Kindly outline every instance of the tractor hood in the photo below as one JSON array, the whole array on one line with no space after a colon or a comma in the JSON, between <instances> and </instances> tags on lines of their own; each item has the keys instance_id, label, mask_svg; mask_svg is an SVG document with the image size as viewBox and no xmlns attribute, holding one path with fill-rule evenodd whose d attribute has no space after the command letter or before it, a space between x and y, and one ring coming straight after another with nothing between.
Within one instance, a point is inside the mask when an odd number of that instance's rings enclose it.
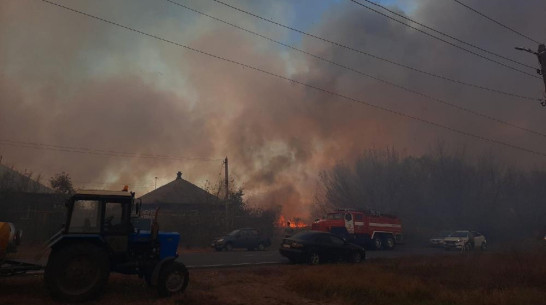
<instances>
[{"instance_id":1,"label":"tractor hood","mask_svg":"<svg viewBox=\"0 0 546 305\"><path fill-rule=\"evenodd\" d=\"M158 241L161 247L160 250L160 260L168 257L176 257L178 256L177 252L180 239L180 234L176 232L161 232L161 230L158 234ZM151 242L151 231L139 231L141 232L131 234L129 238L129 243L147 242Z\"/></svg>"}]
</instances>

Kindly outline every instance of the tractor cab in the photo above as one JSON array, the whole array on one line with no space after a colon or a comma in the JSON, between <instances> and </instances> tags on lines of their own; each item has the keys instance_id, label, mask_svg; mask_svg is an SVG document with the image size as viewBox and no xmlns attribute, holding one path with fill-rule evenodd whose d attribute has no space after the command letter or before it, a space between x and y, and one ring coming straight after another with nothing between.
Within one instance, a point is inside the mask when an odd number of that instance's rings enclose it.
<instances>
[{"instance_id":1,"label":"tractor cab","mask_svg":"<svg viewBox=\"0 0 546 305\"><path fill-rule=\"evenodd\" d=\"M54 247L60 242L65 242L76 239L81 240L95 240L99 242L104 242L110 252L114 254L127 252L129 237L133 232L133 228L131 224L131 211L134 204L134 193L122 191L80 191L71 197L66 203L67 211L66 222L64 227L55 237L51 242L50 246Z\"/></svg>"},{"instance_id":2,"label":"tractor cab","mask_svg":"<svg viewBox=\"0 0 546 305\"><path fill-rule=\"evenodd\" d=\"M78 191L66 203L67 211L66 222L63 228L49 240L51 251L44 275L46 286L54 298L70 301L82 301L96 298L104 288L110 272L116 272L126 274L135 274L145 279L149 285L157 288L160 295L168 295L182 291L188 286L189 276L186 267L180 262L176 260L178 256L177 251L180 235L175 232L160 232L156 214L150 229L145 231L134 227L133 223L139 219L140 203L135 203L134 194L126 191L90 191Z\"/></svg>"}]
</instances>

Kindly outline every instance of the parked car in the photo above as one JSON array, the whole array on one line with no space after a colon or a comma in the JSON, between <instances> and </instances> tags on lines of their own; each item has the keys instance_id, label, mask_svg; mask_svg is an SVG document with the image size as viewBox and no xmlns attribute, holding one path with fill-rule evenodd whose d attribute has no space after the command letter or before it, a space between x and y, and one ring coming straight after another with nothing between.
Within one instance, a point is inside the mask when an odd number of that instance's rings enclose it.
<instances>
[{"instance_id":1,"label":"parked car","mask_svg":"<svg viewBox=\"0 0 546 305\"><path fill-rule=\"evenodd\" d=\"M297 233L289 238L285 238L282 243L279 250L280 254L288 258L291 262L295 263L306 262L313 265L325 262L329 262L346 261L354 263L358 263L365 260L366 254L364 248L347 242L332 233L319 231L307 231Z\"/></svg>"},{"instance_id":2,"label":"parked car","mask_svg":"<svg viewBox=\"0 0 546 305\"><path fill-rule=\"evenodd\" d=\"M259 234L258 230L250 228L242 228L233 231L230 233L220 238L216 239L211 243L211 247L215 248L218 251L230 251L235 248L245 248L249 250L264 250L271 245L270 239Z\"/></svg>"},{"instance_id":3,"label":"parked car","mask_svg":"<svg viewBox=\"0 0 546 305\"><path fill-rule=\"evenodd\" d=\"M444 239L444 246L446 250L453 249L453 248L462 250L463 251L477 249L483 250L487 249L487 242L485 237L483 234L473 231L464 230L453 232L450 236Z\"/></svg>"},{"instance_id":4,"label":"parked car","mask_svg":"<svg viewBox=\"0 0 546 305\"><path fill-rule=\"evenodd\" d=\"M453 231L441 231L430 238L429 242L431 247L444 247L444 241L446 237L449 237L452 232Z\"/></svg>"}]
</instances>

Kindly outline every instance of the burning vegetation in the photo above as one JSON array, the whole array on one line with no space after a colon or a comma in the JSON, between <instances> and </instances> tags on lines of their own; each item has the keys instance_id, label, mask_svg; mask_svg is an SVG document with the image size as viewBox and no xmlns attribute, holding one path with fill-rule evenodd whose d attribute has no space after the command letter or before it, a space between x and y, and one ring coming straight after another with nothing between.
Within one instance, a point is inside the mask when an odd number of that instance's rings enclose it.
<instances>
[{"instance_id":1,"label":"burning vegetation","mask_svg":"<svg viewBox=\"0 0 546 305\"><path fill-rule=\"evenodd\" d=\"M280 215L277 221L276 226L280 228L305 228L309 226L309 225L305 223L302 219L298 218L289 219L283 215Z\"/></svg>"}]
</instances>

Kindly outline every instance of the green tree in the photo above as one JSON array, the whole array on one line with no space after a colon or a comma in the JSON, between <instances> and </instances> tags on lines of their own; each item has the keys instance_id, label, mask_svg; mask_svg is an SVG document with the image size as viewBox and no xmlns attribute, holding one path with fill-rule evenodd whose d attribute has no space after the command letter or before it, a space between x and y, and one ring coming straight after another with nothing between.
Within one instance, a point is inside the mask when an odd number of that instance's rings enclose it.
<instances>
[{"instance_id":1,"label":"green tree","mask_svg":"<svg viewBox=\"0 0 546 305\"><path fill-rule=\"evenodd\" d=\"M63 172L57 174L53 177L51 177L49 181L51 186L56 192L64 194L70 194L74 193L74 189L69 174Z\"/></svg>"}]
</instances>

